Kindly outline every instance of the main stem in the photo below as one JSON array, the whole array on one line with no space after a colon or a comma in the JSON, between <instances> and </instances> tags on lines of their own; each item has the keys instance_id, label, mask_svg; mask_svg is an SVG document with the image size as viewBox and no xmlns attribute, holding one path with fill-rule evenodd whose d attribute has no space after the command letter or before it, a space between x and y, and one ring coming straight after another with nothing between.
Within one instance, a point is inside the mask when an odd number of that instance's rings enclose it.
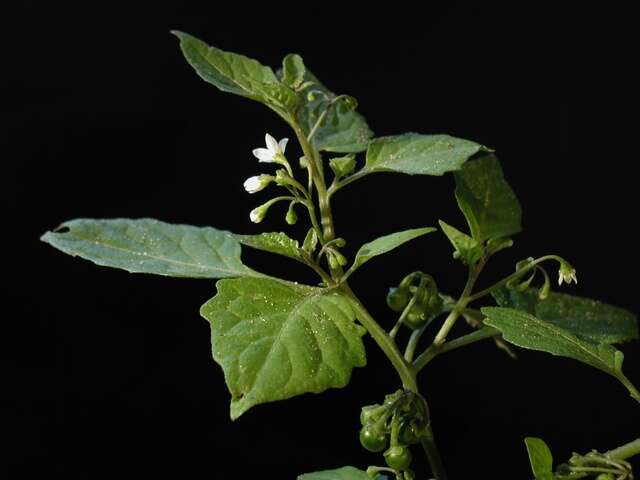
<instances>
[{"instance_id":1,"label":"main stem","mask_svg":"<svg viewBox=\"0 0 640 480\"><path fill-rule=\"evenodd\" d=\"M352 291L346 280L340 288L350 298L355 309L357 317L389 359L400 377L404 388L417 394L419 393L414 369L404 358L394 341L369 313ZM310 165L314 183L317 193L320 212L323 238L323 244L336 238L330 203L330 197L324 179L324 172L318 153L312 146L300 126L292 122L297 138ZM421 443L427 456L436 480L447 480L447 475L434 439L433 431L429 422L424 435L421 439ZM332 277L337 278L343 272L332 269Z\"/></svg>"},{"instance_id":2,"label":"main stem","mask_svg":"<svg viewBox=\"0 0 640 480\"><path fill-rule=\"evenodd\" d=\"M351 300L357 317L389 359L400 377L404 388L417 394L419 393L416 378L416 372L412 367L404 358L394 341L380 325L374 319L351 290L348 284L344 282L341 287L343 291ZM434 435L430 423L429 423L423 436L421 439L421 443L428 458L433 474L437 480L447 480L447 476L439 451L435 442Z\"/></svg>"},{"instance_id":3,"label":"main stem","mask_svg":"<svg viewBox=\"0 0 640 480\"><path fill-rule=\"evenodd\" d=\"M295 123L293 127L304 154L311 166L314 184L317 191L322 228L323 238L325 242L329 241L335 238L335 232L327 188L324 179L324 171L318 153L312 146L301 128Z\"/></svg>"}]
</instances>

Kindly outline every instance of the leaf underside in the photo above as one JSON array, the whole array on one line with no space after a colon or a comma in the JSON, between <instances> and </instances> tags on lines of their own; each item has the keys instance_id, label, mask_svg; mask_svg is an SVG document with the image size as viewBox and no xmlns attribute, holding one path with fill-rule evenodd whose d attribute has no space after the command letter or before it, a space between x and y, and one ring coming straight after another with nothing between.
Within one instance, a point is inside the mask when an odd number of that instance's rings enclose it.
<instances>
[{"instance_id":1,"label":"leaf underside","mask_svg":"<svg viewBox=\"0 0 640 480\"><path fill-rule=\"evenodd\" d=\"M349 300L337 291L312 287L266 278L229 279L217 282L218 294L201 308L201 315L210 322L213 354L214 360L222 366L227 385L232 395L231 417L235 419L255 405L284 399L308 392L318 393L332 387L343 387L348 383L352 368L366 365L366 359L362 338L366 330L355 323L355 317Z\"/></svg>"},{"instance_id":2,"label":"leaf underside","mask_svg":"<svg viewBox=\"0 0 640 480\"><path fill-rule=\"evenodd\" d=\"M145 218L146 219L77 219L64 223L55 231L44 233L41 240L70 255L87 259L98 265L122 269L132 273L147 273L175 277L204 278L222 278L248 276L260 276L260 274L243 265L240 258L240 244L229 232L218 230L211 227L199 227L161 222L157 220Z\"/></svg>"}]
</instances>

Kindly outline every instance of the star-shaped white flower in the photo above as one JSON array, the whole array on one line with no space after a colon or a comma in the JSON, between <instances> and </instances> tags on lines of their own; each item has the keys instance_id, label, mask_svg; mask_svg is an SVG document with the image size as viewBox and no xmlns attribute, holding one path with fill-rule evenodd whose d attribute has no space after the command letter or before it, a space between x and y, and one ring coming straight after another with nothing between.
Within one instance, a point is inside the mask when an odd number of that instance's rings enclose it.
<instances>
[{"instance_id":1,"label":"star-shaped white flower","mask_svg":"<svg viewBox=\"0 0 640 480\"><path fill-rule=\"evenodd\" d=\"M266 133L265 138L266 148L257 148L253 150L253 154L261 163L282 163L282 159L284 159L284 152L289 138L283 138L278 142L270 134Z\"/></svg>"},{"instance_id":2,"label":"star-shaped white flower","mask_svg":"<svg viewBox=\"0 0 640 480\"><path fill-rule=\"evenodd\" d=\"M559 270L558 285L562 285L563 281L569 285L572 281L577 284L577 277L575 268L570 265L566 263L562 263Z\"/></svg>"},{"instance_id":3,"label":"star-shaped white flower","mask_svg":"<svg viewBox=\"0 0 640 480\"><path fill-rule=\"evenodd\" d=\"M252 176L245 181L243 185L246 191L251 194L255 193L264 189L273 179L273 177L269 175L260 175L256 176Z\"/></svg>"}]
</instances>

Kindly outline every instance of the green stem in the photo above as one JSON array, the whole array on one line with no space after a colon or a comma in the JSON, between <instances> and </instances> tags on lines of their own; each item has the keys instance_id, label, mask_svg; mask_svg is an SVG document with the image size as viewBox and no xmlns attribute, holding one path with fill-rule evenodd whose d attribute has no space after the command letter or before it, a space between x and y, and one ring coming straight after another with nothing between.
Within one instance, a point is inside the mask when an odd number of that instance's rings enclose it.
<instances>
[{"instance_id":1,"label":"green stem","mask_svg":"<svg viewBox=\"0 0 640 480\"><path fill-rule=\"evenodd\" d=\"M341 288L351 301L358 319L373 338L389 359L400 377L404 388L417 393L417 387L416 378L411 367L405 360L394 341L380 325L376 321L362 304L353 292L347 283L342 283Z\"/></svg>"},{"instance_id":2,"label":"green stem","mask_svg":"<svg viewBox=\"0 0 640 480\"><path fill-rule=\"evenodd\" d=\"M481 271L484 266L485 260L481 259L475 266L470 267L466 284L456 304L445 320L433 341L433 345L442 345L446 340L448 334L464 309L470 301L471 292Z\"/></svg>"},{"instance_id":3,"label":"green stem","mask_svg":"<svg viewBox=\"0 0 640 480\"><path fill-rule=\"evenodd\" d=\"M325 243L322 232L322 230L316 216L315 207L311 200L307 200L302 203L306 206L309 213L310 220L315 231L321 244L324 245Z\"/></svg>"},{"instance_id":4,"label":"green stem","mask_svg":"<svg viewBox=\"0 0 640 480\"><path fill-rule=\"evenodd\" d=\"M413 366L415 372L417 373L441 352L445 343L447 336L457 320L465 310L469 300L471 292L476 281L486 262L486 258L482 258L475 266L469 268L468 278L464 288L458 300L436 335L432 343L417 359Z\"/></svg>"},{"instance_id":5,"label":"green stem","mask_svg":"<svg viewBox=\"0 0 640 480\"><path fill-rule=\"evenodd\" d=\"M331 240L335 237L335 233L329 198L324 180L324 172L318 155L297 123L293 123L293 127L299 142L307 159L312 167L313 179L317 192L320 211L321 222L323 229L324 240L327 241Z\"/></svg>"},{"instance_id":6,"label":"green stem","mask_svg":"<svg viewBox=\"0 0 640 480\"><path fill-rule=\"evenodd\" d=\"M314 135L317 130L322 122L326 117L329 111L329 107L327 107L318 118L316 122L309 133L307 137L307 141L310 142Z\"/></svg>"},{"instance_id":7,"label":"green stem","mask_svg":"<svg viewBox=\"0 0 640 480\"><path fill-rule=\"evenodd\" d=\"M405 360L410 363L413 361L414 354L420 339L422 335L428 326L428 323L413 331L409 340L407 344L404 355Z\"/></svg>"},{"instance_id":8,"label":"green stem","mask_svg":"<svg viewBox=\"0 0 640 480\"><path fill-rule=\"evenodd\" d=\"M636 455L640 455L640 438L617 448L609 451L604 454L612 459L625 460L632 457Z\"/></svg>"},{"instance_id":9,"label":"green stem","mask_svg":"<svg viewBox=\"0 0 640 480\"><path fill-rule=\"evenodd\" d=\"M355 310L356 316L388 358L397 372L402 382L404 388L417 394L419 393L416 378L416 372L412 367L404 358L398 349L394 341L376 321L369 313L350 288L347 282L343 282L340 287L350 300ZM425 433L421 439L422 446L427 456L436 480L447 480L447 477L442 460L435 442L433 433L430 423L426 429Z\"/></svg>"},{"instance_id":10,"label":"green stem","mask_svg":"<svg viewBox=\"0 0 640 480\"><path fill-rule=\"evenodd\" d=\"M490 327L485 327L466 335L465 335L447 342L437 347L433 346L425 350L413 363L415 372L418 372L424 368L429 362L439 355L473 343L499 335L498 331Z\"/></svg>"},{"instance_id":11,"label":"green stem","mask_svg":"<svg viewBox=\"0 0 640 480\"><path fill-rule=\"evenodd\" d=\"M413 307L417 301L417 294L413 294L411 298L408 303L403 310L396 323L388 335L394 340L404 320ZM426 282L425 278L422 278L418 289L423 288ZM348 271L343 278L344 279L350 275Z\"/></svg>"},{"instance_id":12,"label":"green stem","mask_svg":"<svg viewBox=\"0 0 640 480\"><path fill-rule=\"evenodd\" d=\"M512 280L519 278L529 271L535 268L539 264L548 260L555 260L561 262L565 260L556 255L547 255L534 260L520 270L506 277L487 288L481 291L469 296L467 304L480 298L505 285Z\"/></svg>"},{"instance_id":13,"label":"green stem","mask_svg":"<svg viewBox=\"0 0 640 480\"><path fill-rule=\"evenodd\" d=\"M370 172L365 169L362 169L346 177L338 182L334 182L329 189L328 193L331 198L334 194L338 191L344 187L357 180L365 176L370 173Z\"/></svg>"},{"instance_id":14,"label":"green stem","mask_svg":"<svg viewBox=\"0 0 640 480\"><path fill-rule=\"evenodd\" d=\"M640 402L640 393L633 383L623 374L621 373L617 377L629 391L632 397L636 400Z\"/></svg>"},{"instance_id":15,"label":"green stem","mask_svg":"<svg viewBox=\"0 0 640 480\"><path fill-rule=\"evenodd\" d=\"M421 444L428 458L434 477L438 480L447 480L447 475L438 449L435 442L433 432L429 423L424 434L421 438Z\"/></svg>"},{"instance_id":16,"label":"green stem","mask_svg":"<svg viewBox=\"0 0 640 480\"><path fill-rule=\"evenodd\" d=\"M311 260L307 261L305 259L304 264L308 266L316 272L327 286L331 286L335 285L334 281L326 273L321 267Z\"/></svg>"}]
</instances>

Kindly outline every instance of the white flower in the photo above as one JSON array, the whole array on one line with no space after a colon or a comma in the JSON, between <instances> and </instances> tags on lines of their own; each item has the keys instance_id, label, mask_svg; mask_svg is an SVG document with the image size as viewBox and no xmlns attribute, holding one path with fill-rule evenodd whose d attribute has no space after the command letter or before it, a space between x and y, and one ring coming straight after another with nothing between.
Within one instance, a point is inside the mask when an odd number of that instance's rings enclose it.
<instances>
[{"instance_id":1,"label":"white flower","mask_svg":"<svg viewBox=\"0 0 640 480\"><path fill-rule=\"evenodd\" d=\"M266 209L262 206L254 209L250 212L250 220L254 223L260 223L264 218L266 213Z\"/></svg>"},{"instance_id":2,"label":"white flower","mask_svg":"<svg viewBox=\"0 0 640 480\"><path fill-rule=\"evenodd\" d=\"M249 178L245 181L243 185L246 191L251 194L255 193L264 189L273 179L273 177L266 175L261 175L257 176L253 176Z\"/></svg>"},{"instance_id":3,"label":"white flower","mask_svg":"<svg viewBox=\"0 0 640 480\"><path fill-rule=\"evenodd\" d=\"M572 281L577 284L577 279L576 270L572 266L567 263L561 263L559 271L558 285L562 285L563 281L569 285Z\"/></svg>"},{"instance_id":4,"label":"white flower","mask_svg":"<svg viewBox=\"0 0 640 480\"><path fill-rule=\"evenodd\" d=\"M282 159L284 159L284 152L289 138L284 138L277 142L274 137L267 133L265 137L266 148L257 148L253 150L253 154L260 162L267 163L282 163Z\"/></svg>"}]
</instances>

